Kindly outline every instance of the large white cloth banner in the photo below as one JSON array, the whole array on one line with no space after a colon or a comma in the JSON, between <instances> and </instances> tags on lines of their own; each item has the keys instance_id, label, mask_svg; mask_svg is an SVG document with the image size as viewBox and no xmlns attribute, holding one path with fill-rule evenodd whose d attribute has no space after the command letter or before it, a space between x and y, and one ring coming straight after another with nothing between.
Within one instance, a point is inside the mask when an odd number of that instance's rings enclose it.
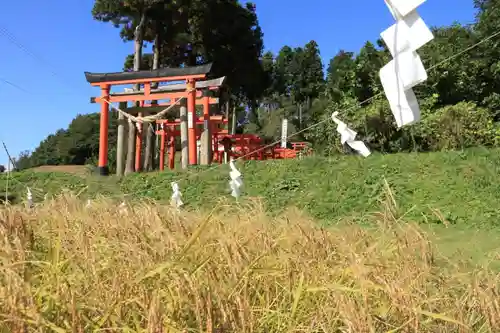
<instances>
[{"instance_id":1,"label":"large white cloth banner","mask_svg":"<svg viewBox=\"0 0 500 333\"><path fill-rule=\"evenodd\" d=\"M416 51L434 38L433 34L419 15L415 9L427 0L384 0L394 18L396 19L396 23L380 34L393 57L391 61L380 70L380 78L393 115L394 115L398 128L415 123L420 120L420 108L416 97L412 89L415 86L423 82L427 79L427 74L420 58Z\"/></svg>"}]
</instances>

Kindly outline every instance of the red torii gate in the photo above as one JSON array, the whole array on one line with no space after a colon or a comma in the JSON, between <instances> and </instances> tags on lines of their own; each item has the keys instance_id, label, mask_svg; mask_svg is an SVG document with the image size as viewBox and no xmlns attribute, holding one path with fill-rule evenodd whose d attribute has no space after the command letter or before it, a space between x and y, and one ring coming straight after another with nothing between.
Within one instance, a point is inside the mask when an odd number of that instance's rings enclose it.
<instances>
[{"instance_id":1,"label":"red torii gate","mask_svg":"<svg viewBox=\"0 0 500 333\"><path fill-rule=\"evenodd\" d=\"M175 137L180 136L180 130L175 128L181 124L181 119L170 120L166 119L156 120L156 123L162 126L155 134L160 135L160 156L159 167L162 172L165 167L165 156L166 146L168 146L169 152L169 158L168 165L169 169L175 169ZM204 111L204 116L197 119L195 124L197 140L201 137L201 129L196 125L205 125L208 118L210 127L212 150L214 152L217 148L217 142L216 138L219 133L227 133L227 130L215 126L219 124L227 124L228 120L221 115L209 116L207 119L207 115ZM204 108L205 111L208 108Z\"/></svg>"},{"instance_id":2,"label":"red torii gate","mask_svg":"<svg viewBox=\"0 0 500 333\"><path fill-rule=\"evenodd\" d=\"M221 116L210 116L210 105L215 105L219 104L220 98L213 97L220 90L224 83L225 77L202 81L195 81L195 87L197 90L196 96L201 98L195 100L197 105L203 105L203 121L197 121L193 124L196 134L196 142L200 137L200 130L197 125L204 125L204 129L208 130L208 134L212 137L212 121L223 122L227 124L227 119L223 121ZM156 101L149 103L141 102L140 107L135 107L127 108L127 111L133 114L140 114L144 111L156 110L157 112L166 106L174 105L178 102L178 98L171 98L168 102L160 103ZM187 85L183 83L171 84L163 86L157 90L164 92L170 92L170 96L177 97L179 92L183 92L187 90ZM135 169L140 170L142 137L139 133L136 137L136 146ZM124 92L118 93L115 95L122 95L134 93L134 89L126 88ZM164 170L164 156L160 156L160 169ZM165 119L158 119L155 124L162 124L169 121ZM208 164L212 160L210 150L207 154ZM191 145L188 150L198 152ZM155 130L157 135L161 135L162 131ZM176 136L180 136L180 132L176 132ZM180 120L178 118L177 125L180 125ZM169 127L175 124L172 122Z\"/></svg>"},{"instance_id":3,"label":"red torii gate","mask_svg":"<svg viewBox=\"0 0 500 333\"><path fill-rule=\"evenodd\" d=\"M101 175L109 175L108 158L108 136L109 114L110 103L125 102L140 102L144 106L146 101L158 101L164 99L174 100L180 98L187 98L188 126L189 164L193 165L197 164L197 156L195 119L196 115L195 109L196 101L196 97L201 96L201 92L196 91L196 80L204 79L210 71L212 67L211 63L201 66L178 68L164 68L148 71L106 73L95 73L85 72L86 80L93 86L101 87L101 96L97 98L93 98L90 100L101 104L100 126L99 157L98 168ZM152 89L152 84L174 81L186 81L186 89L182 92L165 91L165 89ZM139 84L144 86L143 90L114 94L110 94L111 87L119 85L132 85ZM207 95L208 102L210 97Z\"/></svg>"}]
</instances>

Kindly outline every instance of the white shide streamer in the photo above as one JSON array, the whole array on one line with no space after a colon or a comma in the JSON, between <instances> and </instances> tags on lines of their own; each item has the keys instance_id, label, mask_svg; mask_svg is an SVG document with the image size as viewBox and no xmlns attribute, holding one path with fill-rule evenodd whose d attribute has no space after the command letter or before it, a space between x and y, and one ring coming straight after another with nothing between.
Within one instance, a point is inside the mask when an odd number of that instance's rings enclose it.
<instances>
[{"instance_id":1,"label":"white shide streamer","mask_svg":"<svg viewBox=\"0 0 500 333\"><path fill-rule=\"evenodd\" d=\"M243 186L243 182L241 178L242 174L238 171L234 163L234 160L231 160L229 164L231 169L230 174L230 182L229 182L231 190L231 195L236 198L240 197L241 191L241 187Z\"/></svg>"},{"instance_id":2,"label":"white shide streamer","mask_svg":"<svg viewBox=\"0 0 500 333\"><path fill-rule=\"evenodd\" d=\"M351 129L343 122L338 118L338 112L334 112L332 115L332 119L337 125L337 131L340 135L341 139L341 143L349 145L352 149L356 150L358 153L364 157L368 157L371 153L369 149L368 149L363 141L356 140L357 132Z\"/></svg>"},{"instance_id":3,"label":"white shide streamer","mask_svg":"<svg viewBox=\"0 0 500 333\"><path fill-rule=\"evenodd\" d=\"M416 8L427 0L384 0L394 18L396 19L396 23L381 33L381 36L393 57L391 61L380 70L380 77L384 91L392 112L395 118L398 128L416 123L420 120L421 115L418 101L412 89L415 86L427 80L427 74L419 55L415 52L434 38L433 34L419 15Z\"/></svg>"}]
</instances>

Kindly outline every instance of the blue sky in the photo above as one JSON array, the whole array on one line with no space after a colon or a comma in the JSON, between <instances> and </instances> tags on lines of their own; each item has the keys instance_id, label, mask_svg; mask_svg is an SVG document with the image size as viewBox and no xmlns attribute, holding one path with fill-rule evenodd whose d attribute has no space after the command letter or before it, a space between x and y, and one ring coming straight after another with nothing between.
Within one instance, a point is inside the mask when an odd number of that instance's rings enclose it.
<instances>
[{"instance_id":1,"label":"blue sky","mask_svg":"<svg viewBox=\"0 0 500 333\"><path fill-rule=\"evenodd\" d=\"M83 71L106 72L121 71L124 57L132 51L132 44L122 42L119 37L119 31L111 25L94 21L90 13L94 0L50 0L46 1L30 0L24 2L8 1L1 6L5 14L0 24L0 41L3 49L0 55L0 92L2 124L0 131L0 140L5 141L12 155L17 156L22 150L33 150L43 138L60 128L65 128L76 115L98 111L98 105L88 103L90 97L99 93L88 85L84 77ZM254 0L264 33L265 49L277 52L283 45L300 46L313 39L319 43L324 63L328 62L340 49L356 51L368 40L375 41L381 32L393 23L393 19L382 0L335 1L329 0ZM473 0L429 0L418 10L426 23L433 26L447 25L454 22L469 23L474 20ZM7 164L7 158L2 149L0 153L0 164ZM14 85L6 84L4 80Z\"/></svg>"}]
</instances>

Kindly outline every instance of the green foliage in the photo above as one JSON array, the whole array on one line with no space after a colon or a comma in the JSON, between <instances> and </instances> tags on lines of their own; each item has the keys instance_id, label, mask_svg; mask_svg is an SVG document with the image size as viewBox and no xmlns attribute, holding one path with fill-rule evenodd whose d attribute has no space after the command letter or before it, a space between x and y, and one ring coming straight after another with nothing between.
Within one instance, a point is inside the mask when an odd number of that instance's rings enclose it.
<instances>
[{"instance_id":1,"label":"green foliage","mask_svg":"<svg viewBox=\"0 0 500 333\"><path fill-rule=\"evenodd\" d=\"M176 67L183 65L193 66L201 63L214 62L213 76L227 76L229 85L234 95L238 96L242 102L251 103L261 96L266 88L266 75L259 60L262 55L263 43L263 34L259 25L254 5L250 3L242 5L237 1L230 0L218 1L210 1L193 0L189 1L158 1L169 4L159 8L157 3L154 11L147 12L148 20L144 39L153 42L159 33L159 44L154 46L160 50L159 67L165 66ZM134 24L124 25L122 32L124 39L130 41L134 39ZM151 69L153 65L153 54L145 54L141 62L141 69ZM124 70L132 70L134 55L128 55L125 61Z\"/></svg>"},{"instance_id":2,"label":"green foliage","mask_svg":"<svg viewBox=\"0 0 500 333\"><path fill-rule=\"evenodd\" d=\"M467 147L482 146L492 146L498 144L500 129L499 125L493 122L493 118L488 109L477 107L473 102L462 102L456 105L446 106L426 115L422 122L415 127L413 134L421 140L421 146L431 150L462 149Z\"/></svg>"},{"instance_id":3,"label":"green foliage","mask_svg":"<svg viewBox=\"0 0 500 333\"><path fill-rule=\"evenodd\" d=\"M320 56L318 45L315 41L310 41L303 49L299 47L294 50L293 58L290 64L289 72L291 79L291 95L293 100L297 103L303 103L318 97L324 86L324 77L323 68Z\"/></svg>"},{"instance_id":4,"label":"green foliage","mask_svg":"<svg viewBox=\"0 0 500 333\"><path fill-rule=\"evenodd\" d=\"M84 165L93 162L97 160L99 148L99 129L100 113L93 113L95 114L79 115L72 121L67 129L60 129L54 134L49 135L32 153L26 151L21 153L16 163L19 169L21 170L42 165ZM117 112L111 111L109 117L109 125L108 129L109 139L109 163L114 166L116 159L116 146L115 144L117 136Z\"/></svg>"},{"instance_id":5,"label":"green foliage","mask_svg":"<svg viewBox=\"0 0 500 333\"><path fill-rule=\"evenodd\" d=\"M333 101L341 101L346 96L355 96L354 88L356 84L356 66L353 58L354 54L352 52L348 52L341 50L335 57L331 59L327 72L327 92L332 100Z\"/></svg>"},{"instance_id":6,"label":"green foliage","mask_svg":"<svg viewBox=\"0 0 500 333\"><path fill-rule=\"evenodd\" d=\"M289 118L290 114L289 108L284 107L272 111L268 111L265 109L259 109L259 115L261 127L258 131L250 129L247 133L256 133L260 135L267 142L275 142L281 138L282 122L284 118ZM289 122L288 127L288 133L291 134L297 131L296 126L292 123Z\"/></svg>"},{"instance_id":7,"label":"green foliage","mask_svg":"<svg viewBox=\"0 0 500 333\"><path fill-rule=\"evenodd\" d=\"M498 138L500 129L500 125L494 122L494 117L488 109L479 107L474 102L462 102L454 105L436 108L439 98L436 94L421 101L422 120L417 124L399 129L395 127L394 119L387 102L383 96L362 108L356 108L357 102L353 99L344 99L343 104L330 105L325 116L336 110L349 110L342 114L343 119L349 119L349 126L357 132L360 138L373 150L387 153L404 152L451 150L458 150L473 147L482 146L487 147L496 146L500 143ZM313 131L307 133L306 138L316 143L323 153L328 155L332 153L350 151L348 147L341 147L335 128L335 123L327 122L323 125L319 126Z\"/></svg>"},{"instance_id":8,"label":"green foliage","mask_svg":"<svg viewBox=\"0 0 500 333\"><path fill-rule=\"evenodd\" d=\"M478 37L472 27L455 24L449 27L443 27L434 29L435 40L422 48L421 56L427 67L439 66L434 69L429 71L429 78L423 85L419 86L418 91L420 95L429 96L433 94L438 94L439 98L436 105L441 106L455 104L462 101L472 101L478 103L482 103L483 99L493 92L486 84L487 79L484 75L485 69L485 59L480 53L480 48L474 48L464 53L450 61L445 60L467 49L478 41Z\"/></svg>"},{"instance_id":9,"label":"green foliage","mask_svg":"<svg viewBox=\"0 0 500 333\"><path fill-rule=\"evenodd\" d=\"M382 41L377 41L378 48L368 41L356 56L353 52L341 51L330 61L327 78L326 91L330 104L321 112L315 114L311 121L316 122L327 119L333 111L340 111L342 119L358 132L358 137L369 145L372 150L388 153L403 151L431 151L447 149L460 149L476 146L493 146L498 145L500 98L497 92L498 73L494 72L496 55L482 46L473 48L478 41L496 32L492 27L497 23L492 18L500 9L500 1L482 1L479 6L478 21L474 26L464 26L457 24L447 27L434 28L435 39L418 51L428 70L429 79L414 89L421 105L422 118L419 123L400 129L396 128L393 117L382 90L378 76L379 69L390 60L390 56ZM320 151L326 155L350 149L339 145L334 123L326 121L325 125L318 126L306 134L306 138L315 144L315 151ZM458 57L447 60L459 53L463 53ZM497 49L495 44L489 46Z\"/></svg>"}]
</instances>

